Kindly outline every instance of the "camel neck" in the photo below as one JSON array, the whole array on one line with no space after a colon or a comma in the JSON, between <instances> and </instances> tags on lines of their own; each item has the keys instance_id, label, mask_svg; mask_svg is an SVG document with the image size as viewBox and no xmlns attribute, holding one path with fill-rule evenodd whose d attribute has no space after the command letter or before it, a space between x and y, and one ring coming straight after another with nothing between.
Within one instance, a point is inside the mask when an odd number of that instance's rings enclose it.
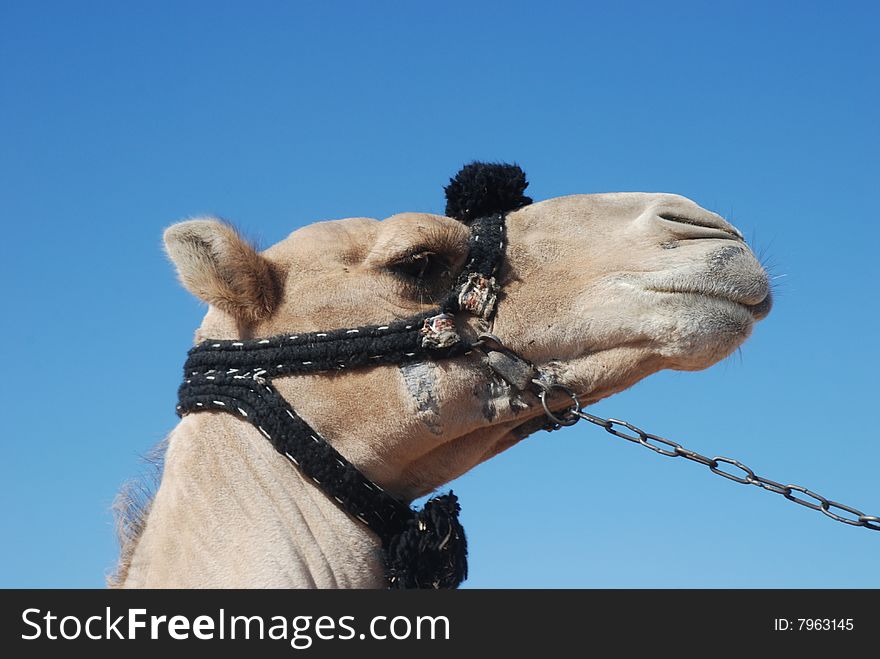
<instances>
[{"instance_id":1,"label":"camel neck","mask_svg":"<svg viewBox=\"0 0 880 659\"><path fill-rule=\"evenodd\" d=\"M184 417L169 439L162 481L134 551L124 585L130 587L261 587L378 588L385 587L379 539L333 503L270 445L252 425L222 413L205 413Z\"/></svg>"}]
</instances>

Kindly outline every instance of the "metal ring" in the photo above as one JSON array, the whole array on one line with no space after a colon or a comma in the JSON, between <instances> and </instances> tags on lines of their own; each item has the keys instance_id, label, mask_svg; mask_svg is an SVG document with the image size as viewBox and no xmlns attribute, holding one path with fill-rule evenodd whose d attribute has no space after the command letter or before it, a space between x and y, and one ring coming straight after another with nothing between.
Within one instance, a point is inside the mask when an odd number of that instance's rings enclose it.
<instances>
[{"instance_id":1,"label":"metal ring","mask_svg":"<svg viewBox=\"0 0 880 659\"><path fill-rule=\"evenodd\" d=\"M572 390L565 386L560 384L547 384L538 380L532 381L541 388L538 395L546 415L552 422L560 426L573 426L579 421L579 417L574 414L580 407L580 402ZM562 412L562 416L558 416L550 410L546 400L547 394L557 389L567 394L573 400L573 405Z\"/></svg>"},{"instance_id":2,"label":"metal ring","mask_svg":"<svg viewBox=\"0 0 880 659\"><path fill-rule=\"evenodd\" d=\"M506 350L506 346L504 344L495 334L487 332L482 332L477 337L478 341L473 345L478 346L485 345L486 341L492 342L497 346L501 348Z\"/></svg>"}]
</instances>

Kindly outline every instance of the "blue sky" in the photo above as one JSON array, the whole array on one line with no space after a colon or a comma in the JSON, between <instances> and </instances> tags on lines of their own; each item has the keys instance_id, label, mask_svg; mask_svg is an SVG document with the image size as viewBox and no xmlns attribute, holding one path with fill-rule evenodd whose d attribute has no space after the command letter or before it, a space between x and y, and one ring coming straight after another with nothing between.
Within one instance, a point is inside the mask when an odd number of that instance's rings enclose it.
<instances>
[{"instance_id":1,"label":"blue sky","mask_svg":"<svg viewBox=\"0 0 880 659\"><path fill-rule=\"evenodd\" d=\"M0 206L4 300L2 459L0 465L0 586L101 586L116 554L109 507L119 486L139 471L138 458L172 429L179 368L204 308L180 288L160 249L161 231L174 220L201 213L221 214L266 246L311 221L357 215L383 217L402 210L443 211L442 186L461 164L474 158L517 161L528 171L533 198L606 191L665 191L683 194L735 221L768 263L776 283L776 308L739 354L702 373L661 373L590 409L598 414L622 417L707 455L731 455L772 480L796 483L877 516L880 512L877 478L878 265L877 250L879 9L872 2L508 2L300 2L3 3L0 13ZM471 544L471 587L862 587L880 587L880 533L844 526L774 495L721 479L695 464L666 459L585 426L533 437L454 482Z\"/></svg>"}]
</instances>

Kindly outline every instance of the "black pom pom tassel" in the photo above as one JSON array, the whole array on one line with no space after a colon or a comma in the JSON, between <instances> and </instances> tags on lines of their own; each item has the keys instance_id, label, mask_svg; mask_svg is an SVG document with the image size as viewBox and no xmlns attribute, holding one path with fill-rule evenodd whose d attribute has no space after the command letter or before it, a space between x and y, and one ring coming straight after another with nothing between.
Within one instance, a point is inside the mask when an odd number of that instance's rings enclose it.
<instances>
[{"instance_id":1,"label":"black pom pom tassel","mask_svg":"<svg viewBox=\"0 0 880 659\"><path fill-rule=\"evenodd\" d=\"M447 202L445 214L468 224L478 218L498 213L506 213L532 203L532 198L522 195L528 184L525 174L519 166L510 164L473 162L463 167L445 188Z\"/></svg>"},{"instance_id":2,"label":"black pom pom tassel","mask_svg":"<svg viewBox=\"0 0 880 659\"><path fill-rule=\"evenodd\" d=\"M387 580L391 589L423 588L444 589L456 588L467 578L467 546L464 530L458 520L459 506L457 497L451 492L446 495L430 499L421 510L408 521L406 526L400 533L393 536L385 543L384 549Z\"/></svg>"}]
</instances>

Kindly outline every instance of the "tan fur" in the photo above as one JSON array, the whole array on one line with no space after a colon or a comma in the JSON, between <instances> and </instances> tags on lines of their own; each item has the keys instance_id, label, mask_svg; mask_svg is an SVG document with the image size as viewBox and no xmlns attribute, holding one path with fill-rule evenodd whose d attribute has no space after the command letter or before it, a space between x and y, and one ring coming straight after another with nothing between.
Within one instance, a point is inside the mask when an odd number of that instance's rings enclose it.
<instances>
[{"instance_id":1,"label":"tan fur","mask_svg":"<svg viewBox=\"0 0 880 659\"><path fill-rule=\"evenodd\" d=\"M153 448L144 458L146 473L125 483L115 498L112 506L115 522L116 536L120 546L120 557L116 568L107 578L108 586L119 587L124 583L134 550L145 526L155 493L160 481L167 443L167 437Z\"/></svg>"},{"instance_id":2,"label":"tan fur","mask_svg":"<svg viewBox=\"0 0 880 659\"><path fill-rule=\"evenodd\" d=\"M708 367L736 349L770 308L767 275L733 228L721 218L676 195L623 193L561 197L524 207L507 218L509 248L499 277L504 288L493 327L461 314L456 321L465 337L490 329L508 345L576 391L586 405L621 390L661 368L692 370ZM382 585L377 539L306 480L248 423L221 413L203 413L184 418L171 436L161 485L119 581L123 586L180 586L377 587ZM397 259L417 249L442 254L454 273L465 258L468 230L458 222L439 216L409 213L379 221L359 218L316 224L297 231L259 256L277 279L278 299L251 284L266 280L252 257L225 261L235 234L223 225L184 223L168 230L169 252L188 288L212 304L196 340L323 330L386 322L432 307L444 286L412 288L389 271ZM517 393L495 378L476 350L471 355L443 362L370 368L276 379L276 387L308 422L370 478L406 500L425 494L516 443L543 414L532 393ZM235 285L234 305L217 287L243 271L252 273L249 286ZM271 309L269 313L242 315L241 309ZM179 248L192 243L220 248Z\"/></svg>"},{"instance_id":3,"label":"tan fur","mask_svg":"<svg viewBox=\"0 0 880 659\"><path fill-rule=\"evenodd\" d=\"M271 264L242 239L233 227L213 218L205 218L174 225L165 231L164 240L167 253L177 267L179 276L184 286L196 296L241 321L252 322L265 318L271 313L278 299L278 288Z\"/></svg>"}]
</instances>

